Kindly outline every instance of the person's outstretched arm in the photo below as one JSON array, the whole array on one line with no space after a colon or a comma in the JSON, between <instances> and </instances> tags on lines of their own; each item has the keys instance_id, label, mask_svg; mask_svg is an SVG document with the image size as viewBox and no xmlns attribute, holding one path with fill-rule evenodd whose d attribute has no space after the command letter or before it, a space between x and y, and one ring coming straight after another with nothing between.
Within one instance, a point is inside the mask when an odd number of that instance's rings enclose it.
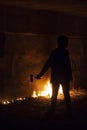
<instances>
[{"instance_id":1,"label":"person's outstretched arm","mask_svg":"<svg viewBox=\"0 0 87 130\"><path fill-rule=\"evenodd\" d=\"M39 79L46 73L49 68L51 64L51 56L50 56L44 65L42 69L39 74L36 75L36 78Z\"/></svg>"}]
</instances>

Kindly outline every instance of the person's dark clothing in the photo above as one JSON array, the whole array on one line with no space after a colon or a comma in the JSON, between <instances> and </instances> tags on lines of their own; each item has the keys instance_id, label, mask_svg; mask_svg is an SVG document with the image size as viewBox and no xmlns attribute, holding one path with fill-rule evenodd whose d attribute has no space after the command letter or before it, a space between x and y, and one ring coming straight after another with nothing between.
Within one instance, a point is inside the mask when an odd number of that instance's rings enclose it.
<instances>
[{"instance_id":1,"label":"person's dark clothing","mask_svg":"<svg viewBox=\"0 0 87 130\"><path fill-rule=\"evenodd\" d=\"M51 68L51 83L55 83L53 82L58 83L69 82L72 78L72 74L71 63L70 62L68 50L67 50L63 48L59 48L61 47L57 48L51 53L51 54L49 58L45 64L42 70L39 75L40 75L40 77L47 71L50 66Z\"/></svg>"},{"instance_id":2,"label":"person's dark clothing","mask_svg":"<svg viewBox=\"0 0 87 130\"><path fill-rule=\"evenodd\" d=\"M51 109L51 113L55 111L56 106L57 102L57 96L59 88L59 85L62 84L63 91L64 95L65 101L67 108L68 113L71 114L71 102L69 93L70 87L70 80L72 80L72 72L71 65L70 61L69 54L68 50L62 47L59 47L57 48L53 51L48 59L45 64L41 71L38 75L38 77L39 77L43 76L45 72L49 69L50 66L51 68L51 75L52 91L51 104L50 111Z\"/></svg>"}]
</instances>

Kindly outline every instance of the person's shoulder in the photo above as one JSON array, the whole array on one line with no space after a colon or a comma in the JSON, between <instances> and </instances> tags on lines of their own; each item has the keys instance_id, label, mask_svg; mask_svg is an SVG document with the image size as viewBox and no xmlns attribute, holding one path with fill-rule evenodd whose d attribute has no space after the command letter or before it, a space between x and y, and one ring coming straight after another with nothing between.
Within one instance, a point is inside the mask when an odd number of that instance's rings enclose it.
<instances>
[{"instance_id":1,"label":"person's shoulder","mask_svg":"<svg viewBox=\"0 0 87 130\"><path fill-rule=\"evenodd\" d=\"M51 54L55 54L58 50L58 48L54 49L51 53Z\"/></svg>"}]
</instances>

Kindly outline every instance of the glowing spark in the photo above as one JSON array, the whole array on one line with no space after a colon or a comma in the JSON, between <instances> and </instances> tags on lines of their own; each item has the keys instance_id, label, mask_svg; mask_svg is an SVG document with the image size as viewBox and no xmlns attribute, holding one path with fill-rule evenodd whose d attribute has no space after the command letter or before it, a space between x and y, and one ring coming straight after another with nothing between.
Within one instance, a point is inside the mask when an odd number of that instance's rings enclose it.
<instances>
[{"instance_id":1,"label":"glowing spark","mask_svg":"<svg viewBox=\"0 0 87 130\"><path fill-rule=\"evenodd\" d=\"M10 104L10 101L3 101L2 103L3 105Z\"/></svg>"}]
</instances>

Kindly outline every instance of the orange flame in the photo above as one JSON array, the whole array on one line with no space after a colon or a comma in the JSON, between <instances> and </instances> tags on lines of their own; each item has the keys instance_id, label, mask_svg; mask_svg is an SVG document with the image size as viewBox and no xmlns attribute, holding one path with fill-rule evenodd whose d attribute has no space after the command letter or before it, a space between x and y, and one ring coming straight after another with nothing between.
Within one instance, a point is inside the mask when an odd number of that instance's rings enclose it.
<instances>
[{"instance_id":1,"label":"orange flame","mask_svg":"<svg viewBox=\"0 0 87 130\"><path fill-rule=\"evenodd\" d=\"M36 95L36 91L33 91L32 97L36 98L37 97L42 96L47 97L51 97L52 95L52 86L49 80L48 80L46 84L44 86L44 90L43 91L39 91ZM58 97L62 96L63 94L62 85L60 84L58 93Z\"/></svg>"}]
</instances>

